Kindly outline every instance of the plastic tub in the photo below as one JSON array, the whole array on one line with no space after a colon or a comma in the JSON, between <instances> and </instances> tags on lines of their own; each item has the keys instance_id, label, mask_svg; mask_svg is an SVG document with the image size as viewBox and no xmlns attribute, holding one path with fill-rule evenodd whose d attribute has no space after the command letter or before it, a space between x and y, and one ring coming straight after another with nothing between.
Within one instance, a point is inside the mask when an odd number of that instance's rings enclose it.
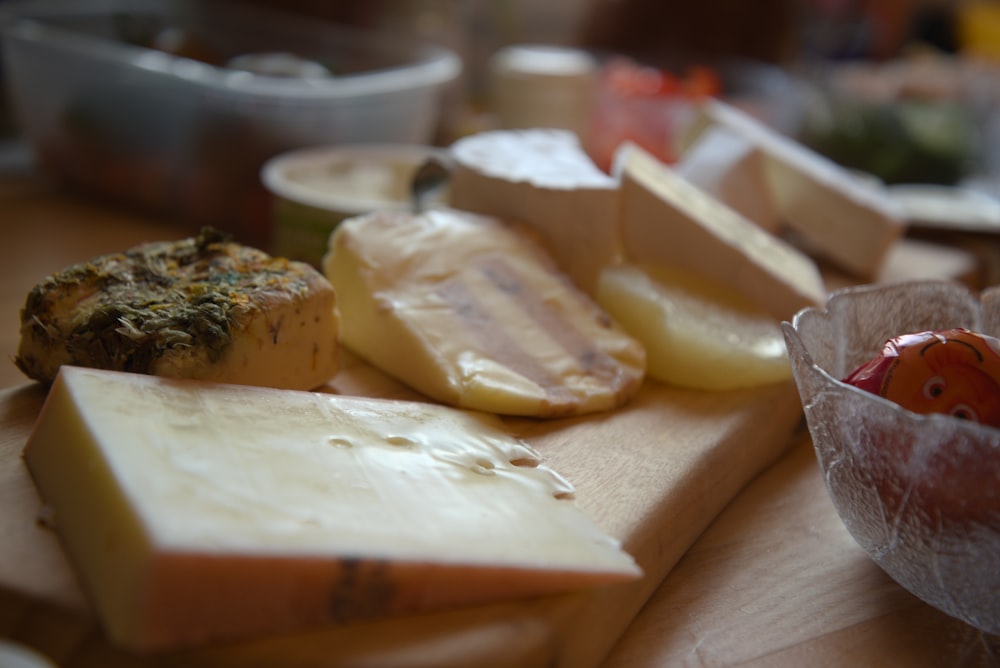
<instances>
[{"instance_id":1,"label":"plastic tub","mask_svg":"<svg viewBox=\"0 0 1000 668\"><path fill-rule=\"evenodd\" d=\"M304 146L371 142L430 143L437 126L443 89L462 69L458 57L449 50L384 34L375 34L326 22L222 2L116 1L36 1L6 3L0 11L0 25L9 97L18 127L31 142L43 169L83 191L229 230L247 242L268 246L270 216L258 173L265 160L283 151ZM306 65L297 76L262 74L240 69L248 54L275 54L274 58L298 57Z\"/></svg>"},{"instance_id":2,"label":"plastic tub","mask_svg":"<svg viewBox=\"0 0 1000 668\"><path fill-rule=\"evenodd\" d=\"M273 198L273 249L276 254L310 263L319 267L328 247L329 236L339 223L348 218L378 210L405 210L413 208L411 185L419 167L431 158L444 159L447 150L422 145L376 144L305 148L283 153L267 161L262 169L262 180ZM448 190L444 186L428 204L446 204Z\"/></svg>"}]
</instances>

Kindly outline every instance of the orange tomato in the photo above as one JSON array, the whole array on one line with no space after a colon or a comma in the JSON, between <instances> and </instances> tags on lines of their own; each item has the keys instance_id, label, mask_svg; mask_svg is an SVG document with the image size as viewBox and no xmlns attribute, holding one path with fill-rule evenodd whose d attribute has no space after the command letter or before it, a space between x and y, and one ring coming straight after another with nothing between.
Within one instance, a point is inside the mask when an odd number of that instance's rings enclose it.
<instances>
[{"instance_id":1,"label":"orange tomato","mask_svg":"<svg viewBox=\"0 0 1000 668\"><path fill-rule=\"evenodd\" d=\"M843 381L886 398L909 410L920 413L939 413L1000 428L1000 339L960 328L947 330L922 332L894 337L886 342L880 355L857 369Z\"/></svg>"}]
</instances>

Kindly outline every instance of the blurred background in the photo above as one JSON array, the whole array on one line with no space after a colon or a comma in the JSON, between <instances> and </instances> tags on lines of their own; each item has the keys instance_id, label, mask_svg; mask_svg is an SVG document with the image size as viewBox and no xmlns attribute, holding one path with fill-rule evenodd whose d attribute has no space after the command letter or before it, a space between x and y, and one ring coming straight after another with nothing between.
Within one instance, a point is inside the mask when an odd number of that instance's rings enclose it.
<instances>
[{"instance_id":1,"label":"blurred background","mask_svg":"<svg viewBox=\"0 0 1000 668\"><path fill-rule=\"evenodd\" d=\"M264 244L271 234L258 174L264 162L280 153L309 146L384 143L444 146L464 135L494 128L561 127L575 131L597 164L607 169L613 149L624 139L638 142L668 162L676 158L676 139L697 100L708 96L726 99L843 165L889 184L961 185L995 197L1000 166L1000 124L997 120L1000 52L1000 2L987 0L697 0L244 0L237 3L7 0L3 1L3 170L36 169L81 192L231 227ZM269 20L270 11L294 18L287 25Z\"/></svg>"},{"instance_id":2,"label":"blurred background","mask_svg":"<svg viewBox=\"0 0 1000 668\"><path fill-rule=\"evenodd\" d=\"M965 172L993 162L987 154L935 156L953 161L924 169L919 162L900 157L897 165L878 164L852 152L874 140L910 151L932 147L903 147L903 141L954 142L957 154L983 148L969 137L991 118L995 99L992 61L1000 55L1000 3L989 0L756 0L750 4L719 0L552 0L544 3L527 0L385 0L340 2L251 0L256 3L357 25L377 31L407 32L456 50L465 66L441 123L440 142L484 126L521 124L528 122L503 116L511 102L502 96L524 94L529 84L511 79L548 73L548 86L554 85L555 71L544 72L546 65L502 65L503 48L513 45L553 45L585 50L598 58L598 74L608 74L619 56L634 65L654 68L676 81L640 82L646 72L634 71L630 81L621 70L598 81L589 112L601 102L600 95L667 97L689 93L738 97L762 106L761 114L787 132L803 136L840 160L860 165L891 181L952 181ZM548 100L528 97L515 100L526 117L532 106L543 106ZM687 81L696 67L717 77L719 82ZM924 117L912 121L902 107L920 107ZM941 132L933 137L902 137L909 132Z\"/></svg>"}]
</instances>

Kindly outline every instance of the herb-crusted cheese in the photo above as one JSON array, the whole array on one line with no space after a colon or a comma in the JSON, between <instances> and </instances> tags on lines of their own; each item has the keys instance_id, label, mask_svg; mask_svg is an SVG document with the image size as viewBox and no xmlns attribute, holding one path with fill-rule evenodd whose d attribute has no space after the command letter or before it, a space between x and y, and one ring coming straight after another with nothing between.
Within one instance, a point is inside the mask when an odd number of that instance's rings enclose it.
<instances>
[{"instance_id":1,"label":"herb-crusted cheese","mask_svg":"<svg viewBox=\"0 0 1000 668\"><path fill-rule=\"evenodd\" d=\"M311 390L336 374L338 321L333 289L323 275L305 263L292 262L230 241L208 228L195 238L146 244L118 253L102 256L54 274L32 289L21 312L21 341L15 363L30 378L49 384L64 364L166 376Z\"/></svg>"},{"instance_id":2,"label":"herb-crusted cheese","mask_svg":"<svg viewBox=\"0 0 1000 668\"><path fill-rule=\"evenodd\" d=\"M56 380L25 449L24 458L110 638L117 644L135 650L165 649L316 626L320 624L431 610L566 591L639 577L635 562L573 502L573 486L541 463L535 449L506 433L496 417L429 404L218 384L66 366Z\"/></svg>"},{"instance_id":3,"label":"herb-crusted cheese","mask_svg":"<svg viewBox=\"0 0 1000 668\"><path fill-rule=\"evenodd\" d=\"M612 409L622 405L638 391L645 370L645 350L587 296L558 271L539 245L493 218L441 208L416 216L406 213L380 212L346 220L332 234L323 269L337 291L342 323L342 343L374 365L430 397L450 405L510 415L557 417Z\"/></svg>"}]
</instances>

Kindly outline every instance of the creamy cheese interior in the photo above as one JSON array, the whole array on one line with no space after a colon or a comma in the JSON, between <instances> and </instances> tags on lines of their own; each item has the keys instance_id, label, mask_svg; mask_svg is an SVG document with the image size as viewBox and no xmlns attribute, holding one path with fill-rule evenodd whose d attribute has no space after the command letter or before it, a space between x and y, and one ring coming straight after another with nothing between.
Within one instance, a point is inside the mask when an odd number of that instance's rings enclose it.
<instances>
[{"instance_id":1,"label":"creamy cheese interior","mask_svg":"<svg viewBox=\"0 0 1000 668\"><path fill-rule=\"evenodd\" d=\"M347 220L333 233L323 269L336 290L341 316L341 342L369 362L434 399L451 405L503 414L554 417L613 409L625 403L640 387L646 358L642 346L554 267L541 248L495 219L451 210L434 210L419 216L384 211Z\"/></svg>"},{"instance_id":2,"label":"creamy cheese interior","mask_svg":"<svg viewBox=\"0 0 1000 668\"><path fill-rule=\"evenodd\" d=\"M765 311L736 292L699 276L661 266L623 264L604 270L598 288L597 299L622 325L644 344L647 352L647 375L681 387L712 391L731 390L759 386L791 379L791 369L779 323Z\"/></svg>"}]
</instances>

